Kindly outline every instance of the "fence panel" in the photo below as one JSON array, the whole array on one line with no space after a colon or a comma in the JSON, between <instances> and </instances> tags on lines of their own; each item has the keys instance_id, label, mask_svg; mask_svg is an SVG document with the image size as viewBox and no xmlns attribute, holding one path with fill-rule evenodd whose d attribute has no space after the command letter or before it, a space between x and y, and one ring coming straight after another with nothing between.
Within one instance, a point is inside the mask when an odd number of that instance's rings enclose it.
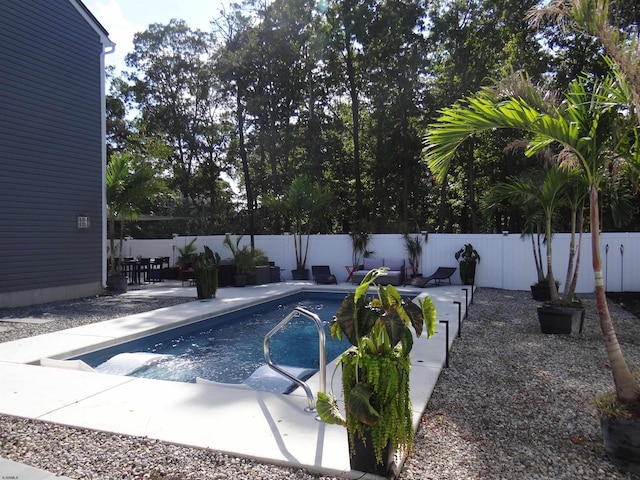
<instances>
[{"instance_id":1,"label":"fence panel","mask_svg":"<svg viewBox=\"0 0 640 480\"><path fill-rule=\"evenodd\" d=\"M466 244L471 243L481 256L476 275L476 282L478 286L515 290L528 290L530 285L536 282L537 278L530 238L522 239L519 234L437 234L429 233L423 243L423 252L419 272L427 276L441 266L458 266L454 257L456 252ZM640 232L620 233L601 233L601 250L603 277L608 291L640 291ZM309 270L312 265L329 265L339 281L344 282L348 273L344 267L352 263L351 239L347 234L311 235L306 266ZM265 251L270 260L282 268L284 278L291 278L290 271L296 268L293 235L257 235L255 239L255 246ZM194 236L179 236L169 239L144 240L132 239L125 241L124 250L126 256L143 257L169 256L173 266L178 256L177 249L190 241ZM405 243L401 234L374 234L369 247L378 258L407 258ZM570 234L560 233L553 236L553 271L563 290L569 254ZM578 293L594 292L594 284L591 257L591 242L589 233L582 238L581 260L577 288ZM223 245L224 235L199 236L195 242L199 252L206 245L219 253L223 259L230 257L230 251ZM453 283L461 283L458 271L452 278ZM249 235L242 239L241 245L250 244ZM543 256L547 252L543 244ZM546 266L546 256L543 260Z\"/></svg>"}]
</instances>

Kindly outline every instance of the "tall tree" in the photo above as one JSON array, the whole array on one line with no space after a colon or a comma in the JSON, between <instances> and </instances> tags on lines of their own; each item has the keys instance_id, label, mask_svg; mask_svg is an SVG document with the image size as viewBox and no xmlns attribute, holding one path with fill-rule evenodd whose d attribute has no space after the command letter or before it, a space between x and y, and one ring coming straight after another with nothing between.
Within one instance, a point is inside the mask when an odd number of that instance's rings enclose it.
<instances>
[{"instance_id":1,"label":"tall tree","mask_svg":"<svg viewBox=\"0 0 640 480\"><path fill-rule=\"evenodd\" d=\"M489 83L491 78L498 79L520 69L526 69L535 79L546 70L547 60L532 32L528 31L525 15L528 10L538 3L534 0L521 1L507 0L433 0L428 3L429 58L431 62L427 79L432 89L431 95L439 100L435 108L441 108ZM441 205L436 225L450 230L459 224L459 229L472 232L480 232L478 192L483 190L477 186L482 177L493 175L496 181L503 181L507 175L500 175L502 154L502 149L494 150L493 155L484 157L485 165L480 164L477 154L483 149L478 142L490 140L489 134L483 138L477 138L456 153L461 157L455 169L455 176L452 171L446 183L442 183L440 202L461 203L463 208L457 209L457 218L445 218L456 211L449 206Z\"/></svg>"},{"instance_id":2,"label":"tall tree","mask_svg":"<svg viewBox=\"0 0 640 480\"><path fill-rule=\"evenodd\" d=\"M213 22L217 33L223 41L223 45L216 67L216 73L223 83L225 92L232 98L231 107L235 124L235 133L236 141L231 144L239 157L242 170L242 182L245 188L248 217L248 228L252 249L255 245L255 205L253 189L245 138L246 122L246 108L250 70L250 63L245 60L251 49L249 26L249 20L241 11L238 6L234 6L231 12L223 12L221 16Z\"/></svg>"},{"instance_id":3,"label":"tall tree","mask_svg":"<svg viewBox=\"0 0 640 480\"><path fill-rule=\"evenodd\" d=\"M362 219L365 215L363 197L363 188L361 170L360 119L360 105L363 81L361 72L362 42L364 34L362 26L369 21L371 9L368 4L369 0L346 0L332 3L327 13L327 19L332 35L332 53L328 62L328 67L338 89L336 95L347 95L350 101L350 121L348 125L351 136L352 146L352 158L355 206L355 217L351 220Z\"/></svg>"},{"instance_id":4,"label":"tall tree","mask_svg":"<svg viewBox=\"0 0 640 480\"><path fill-rule=\"evenodd\" d=\"M126 58L127 65L136 70L131 79L142 117L149 131L162 132L174 149L168 163L172 171L173 187L180 191L184 200L193 203L197 197L192 184L192 179L198 167L206 158L215 139L211 135L212 111L216 102L214 77L212 73L212 59L214 54L209 35L199 30L191 31L184 21L172 19L168 25L151 24L146 31L134 35L134 49Z\"/></svg>"},{"instance_id":5,"label":"tall tree","mask_svg":"<svg viewBox=\"0 0 640 480\"><path fill-rule=\"evenodd\" d=\"M377 196L373 198L379 202L374 211L397 211L396 222L405 225L409 224L409 196L413 190L412 180L418 176L421 145L416 125L421 116L418 109L421 89L420 75L424 68L424 34L422 27L424 12L420 2L387 0L378 4L369 24L365 25L363 74L367 80L365 92L373 110L371 127L376 144L372 174L375 191L389 192L388 196ZM379 225L378 230L385 231L390 225ZM378 216L379 221L391 220L386 216Z\"/></svg>"},{"instance_id":6,"label":"tall tree","mask_svg":"<svg viewBox=\"0 0 640 480\"><path fill-rule=\"evenodd\" d=\"M281 176L285 175L285 181L290 182L293 177L290 168L291 151L293 150L298 114L304 106L307 89L305 55L309 40L309 26L311 22L311 4L303 0L277 0L272 3L260 4L258 10L258 23L252 27L250 38L251 46L245 59L251 66L248 88L251 93L247 98L247 112L251 117L257 136L257 143L259 151L268 164L270 179L269 190L273 193L280 193L282 186Z\"/></svg>"}]
</instances>

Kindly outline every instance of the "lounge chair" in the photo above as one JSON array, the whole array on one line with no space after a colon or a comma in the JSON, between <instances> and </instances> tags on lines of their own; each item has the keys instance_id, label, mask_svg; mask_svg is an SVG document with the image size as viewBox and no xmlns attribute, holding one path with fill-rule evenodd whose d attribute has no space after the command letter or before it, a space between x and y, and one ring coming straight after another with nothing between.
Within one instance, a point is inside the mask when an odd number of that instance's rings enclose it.
<instances>
[{"instance_id":1,"label":"lounge chair","mask_svg":"<svg viewBox=\"0 0 640 480\"><path fill-rule=\"evenodd\" d=\"M457 269L454 267L439 267L432 275L425 277L417 277L412 280L411 283L412 286L425 287L430 281L434 281L437 286L440 286L441 282L445 280L451 285L451 281L450 278Z\"/></svg>"},{"instance_id":2,"label":"lounge chair","mask_svg":"<svg viewBox=\"0 0 640 480\"><path fill-rule=\"evenodd\" d=\"M314 281L318 284L337 284L337 280L335 276L331 274L330 267L322 265L324 266L312 266L312 273Z\"/></svg>"}]
</instances>

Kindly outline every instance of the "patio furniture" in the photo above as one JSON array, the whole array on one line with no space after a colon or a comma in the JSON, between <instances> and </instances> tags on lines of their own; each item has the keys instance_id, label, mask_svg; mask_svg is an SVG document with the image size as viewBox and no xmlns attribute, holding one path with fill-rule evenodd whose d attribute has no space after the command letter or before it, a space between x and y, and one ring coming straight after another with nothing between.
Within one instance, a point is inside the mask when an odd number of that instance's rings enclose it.
<instances>
[{"instance_id":1,"label":"patio furniture","mask_svg":"<svg viewBox=\"0 0 640 480\"><path fill-rule=\"evenodd\" d=\"M138 261L139 276L141 283L149 283L149 274L151 267L151 258L139 258Z\"/></svg>"},{"instance_id":2,"label":"patio furniture","mask_svg":"<svg viewBox=\"0 0 640 480\"><path fill-rule=\"evenodd\" d=\"M122 273L127 276L127 280L129 285L136 284L140 284L140 264L138 261L131 259L132 260L126 259L121 263L122 269Z\"/></svg>"},{"instance_id":3,"label":"patio furniture","mask_svg":"<svg viewBox=\"0 0 640 480\"><path fill-rule=\"evenodd\" d=\"M357 271L358 267L356 266L344 266L347 272L347 276L346 281L347 282L351 281L353 273L356 271Z\"/></svg>"},{"instance_id":4,"label":"patio furniture","mask_svg":"<svg viewBox=\"0 0 640 480\"><path fill-rule=\"evenodd\" d=\"M451 281L450 278L457 269L454 267L439 267L432 275L425 277L417 277L412 280L410 284L411 286L425 287L429 282L433 281L435 285L440 286L441 282L445 280L451 285Z\"/></svg>"},{"instance_id":5,"label":"patio furniture","mask_svg":"<svg viewBox=\"0 0 640 480\"><path fill-rule=\"evenodd\" d=\"M183 287L185 282L188 282L191 287L195 282L195 271L192 263L188 264L179 266L179 271L178 280L181 280Z\"/></svg>"},{"instance_id":6,"label":"patio furniture","mask_svg":"<svg viewBox=\"0 0 640 480\"><path fill-rule=\"evenodd\" d=\"M165 268L168 268L169 264L169 257L157 257L150 259L150 264L149 262L147 281L152 283L157 282L162 282L164 278L164 274Z\"/></svg>"},{"instance_id":7,"label":"patio furniture","mask_svg":"<svg viewBox=\"0 0 640 480\"><path fill-rule=\"evenodd\" d=\"M364 259L362 268L354 272L352 276L352 284L360 284L368 272L375 268L387 267L386 275L377 278L376 283L383 285L388 285L390 284L395 286L402 285L405 279L405 263L404 259L390 259L384 258L382 259L369 257Z\"/></svg>"},{"instance_id":8,"label":"patio furniture","mask_svg":"<svg viewBox=\"0 0 640 480\"><path fill-rule=\"evenodd\" d=\"M312 273L314 281L318 284L337 284L337 280L335 276L331 272L329 266L321 265L323 266L312 266Z\"/></svg>"}]
</instances>

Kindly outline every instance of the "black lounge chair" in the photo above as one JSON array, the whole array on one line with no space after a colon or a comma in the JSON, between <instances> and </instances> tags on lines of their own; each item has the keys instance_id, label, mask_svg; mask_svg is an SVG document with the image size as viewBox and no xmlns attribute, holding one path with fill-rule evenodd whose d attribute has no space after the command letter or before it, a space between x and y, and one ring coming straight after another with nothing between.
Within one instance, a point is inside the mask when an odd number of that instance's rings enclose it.
<instances>
[{"instance_id":1,"label":"black lounge chair","mask_svg":"<svg viewBox=\"0 0 640 480\"><path fill-rule=\"evenodd\" d=\"M438 287L442 283L440 282L446 280L451 286L451 282L450 278L457 269L454 267L438 267L438 269L431 275L427 277L415 277L411 282L411 286L426 287L428 282L433 281Z\"/></svg>"},{"instance_id":2,"label":"black lounge chair","mask_svg":"<svg viewBox=\"0 0 640 480\"><path fill-rule=\"evenodd\" d=\"M314 281L318 284L337 284L337 280L335 276L331 272L329 266L312 266L312 273Z\"/></svg>"}]
</instances>

